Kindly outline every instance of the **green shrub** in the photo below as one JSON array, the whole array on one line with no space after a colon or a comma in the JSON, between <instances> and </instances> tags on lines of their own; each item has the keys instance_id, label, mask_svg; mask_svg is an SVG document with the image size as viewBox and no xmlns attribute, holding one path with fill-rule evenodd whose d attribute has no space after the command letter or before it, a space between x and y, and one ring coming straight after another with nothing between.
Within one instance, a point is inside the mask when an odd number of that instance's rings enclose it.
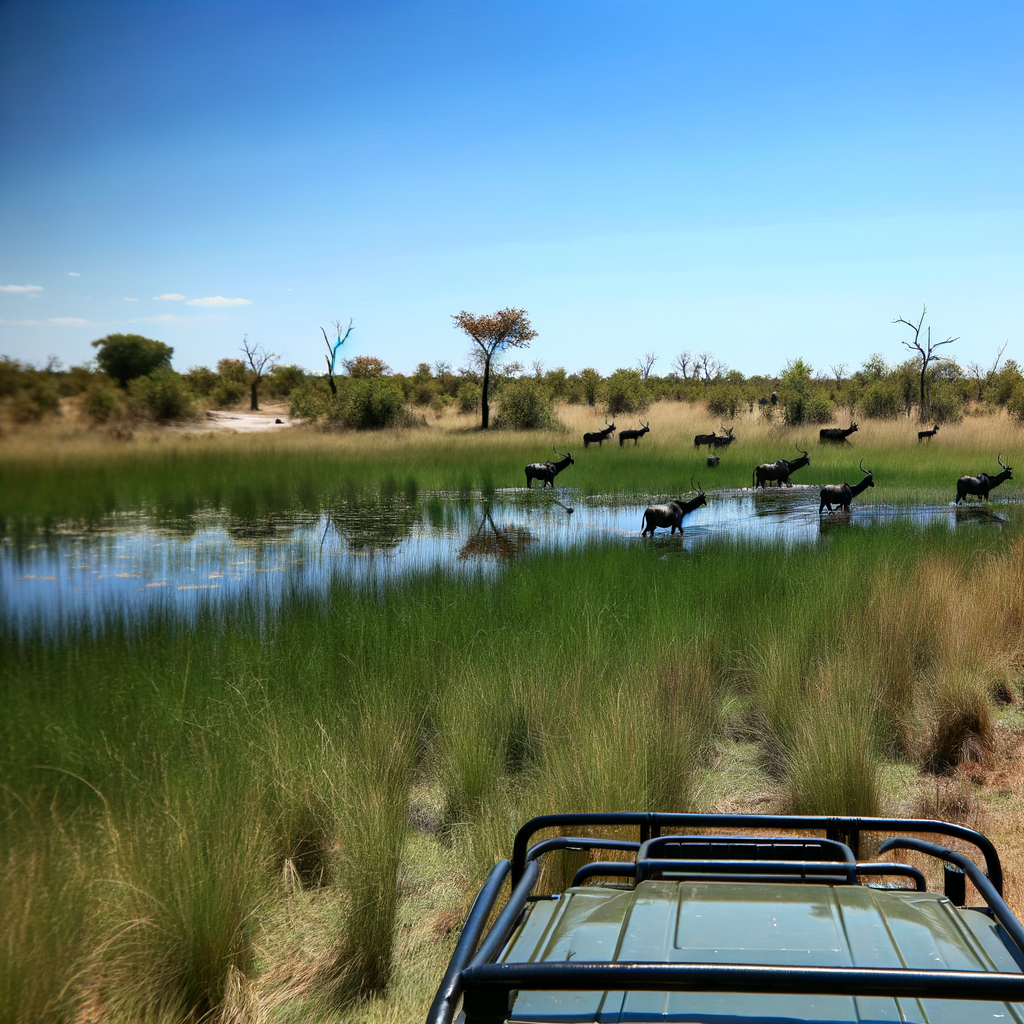
<instances>
[{"instance_id":1,"label":"green shrub","mask_svg":"<svg viewBox=\"0 0 1024 1024\"><path fill-rule=\"evenodd\" d=\"M327 425L334 428L365 429L377 429L395 426L410 426L414 421L405 409L403 391L396 383L385 377L341 378L337 380L337 395L329 396L324 417Z\"/></svg>"},{"instance_id":2,"label":"green shrub","mask_svg":"<svg viewBox=\"0 0 1024 1024\"><path fill-rule=\"evenodd\" d=\"M60 396L55 382L38 377L30 380L21 390L16 392L11 407L11 415L15 422L24 423L40 421L47 413L60 413Z\"/></svg>"},{"instance_id":3,"label":"green shrub","mask_svg":"<svg viewBox=\"0 0 1024 1024\"><path fill-rule=\"evenodd\" d=\"M275 367L271 373L264 379L263 386L270 397L277 398L287 397L305 382L306 374L303 368L297 365L283 365Z\"/></svg>"},{"instance_id":4,"label":"green shrub","mask_svg":"<svg viewBox=\"0 0 1024 1024\"><path fill-rule=\"evenodd\" d=\"M214 393L220 381L219 377L215 372L204 366L194 366L189 368L184 378L190 390L203 397L208 397Z\"/></svg>"},{"instance_id":5,"label":"green shrub","mask_svg":"<svg viewBox=\"0 0 1024 1024\"><path fill-rule=\"evenodd\" d=\"M332 396L328 389L326 379L321 377L311 377L290 395L290 415L307 421L311 423L316 423L325 417L332 401Z\"/></svg>"},{"instance_id":6,"label":"green shrub","mask_svg":"<svg viewBox=\"0 0 1024 1024\"><path fill-rule=\"evenodd\" d=\"M1009 396L1005 404L1007 411L1012 418L1019 420L1024 421L1024 382L1020 382L1013 390Z\"/></svg>"},{"instance_id":7,"label":"green shrub","mask_svg":"<svg viewBox=\"0 0 1024 1024\"><path fill-rule=\"evenodd\" d=\"M478 411L480 407L481 397L481 390L479 386L475 384L467 382L462 385L458 391L457 400L460 412L466 414L474 413Z\"/></svg>"},{"instance_id":8,"label":"green shrub","mask_svg":"<svg viewBox=\"0 0 1024 1024\"><path fill-rule=\"evenodd\" d=\"M737 410L743 403L743 395L738 387L726 384L712 387L708 389L707 409L713 415L731 418L735 418Z\"/></svg>"},{"instance_id":9,"label":"green shrub","mask_svg":"<svg viewBox=\"0 0 1024 1024\"><path fill-rule=\"evenodd\" d=\"M237 404L249 392L246 384L231 380L220 379L217 384L212 396L217 408L229 408Z\"/></svg>"},{"instance_id":10,"label":"green shrub","mask_svg":"<svg viewBox=\"0 0 1024 1024\"><path fill-rule=\"evenodd\" d=\"M963 417L963 405L962 400L955 387L948 383L940 381L933 384L930 393L928 406L929 410L928 417L938 423L944 423L959 422Z\"/></svg>"},{"instance_id":11,"label":"green shrub","mask_svg":"<svg viewBox=\"0 0 1024 1024\"><path fill-rule=\"evenodd\" d=\"M605 387L608 415L637 412L646 409L649 403L640 373L630 369L617 369L605 383Z\"/></svg>"},{"instance_id":12,"label":"green shrub","mask_svg":"<svg viewBox=\"0 0 1024 1024\"><path fill-rule=\"evenodd\" d=\"M862 394L857 404L866 416L873 418L894 419L901 415L903 408L902 396L897 383L890 380L877 380L868 385Z\"/></svg>"},{"instance_id":13,"label":"green shrub","mask_svg":"<svg viewBox=\"0 0 1024 1024\"><path fill-rule=\"evenodd\" d=\"M83 407L85 412L93 422L102 424L122 418L126 411L126 404L122 392L106 378L98 378L85 393Z\"/></svg>"},{"instance_id":14,"label":"green shrub","mask_svg":"<svg viewBox=\"0 0 1024 1024\"><path fill-rule=\"evenodd\" d=\"M161 368L169 368L173 348L155 340L132 334L112 334L91 344L98 349L96 360L100 369L124 387L132 380L148 375Z\"/></svg>"},{"instance_id":15,"label":"green shrub","mask_svg":"<svg viewBox=\"0 0 1024 1024\"><path fill-rule=\"evenodd\" d=\"M163 368L146 376L137 378L130 383L129 391L132 401L140 411L159 421L178 419L187 415L192 411L191 399L182 377L169 368Z\"/></svg>"},{"instance_id":16,"label":"green shrub","mask_svg":"<svg viewBox=\"0 0 1024 1024\"><path fill-rule=\"evenodd\" d=\"M835 406L828 394L820 390L815 390L809 396L804 406L804 422L818 424L831 422L834 417Z\"/></svg>"},{"instance_id":17,"label":"green shrub","mask_svg":"<svg viewBox=\"0 0 1024 1024\"><path fill-rule=\"evenodd\" d=\"M544 385L530 379L519 379L506 382L501 388L499 412L494 421L494 428L518 430L549 429L556 425L551 395Z\"/></svg>"}]
</instances>

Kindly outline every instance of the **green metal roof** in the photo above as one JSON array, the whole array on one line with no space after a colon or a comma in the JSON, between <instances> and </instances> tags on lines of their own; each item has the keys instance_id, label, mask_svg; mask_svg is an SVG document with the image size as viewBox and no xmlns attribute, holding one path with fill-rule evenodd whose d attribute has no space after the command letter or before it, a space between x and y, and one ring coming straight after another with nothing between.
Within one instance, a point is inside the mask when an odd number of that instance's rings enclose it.
<instances>
[{"instance_id":1,"label":"green metal roof","mask_svg":"<svg viewBox=\"0 0 1024 1024\"><path fill-rule=\"evenodd\" d=\"M959 910L942 895L851 885L643 881L631 890L589 885L570 889L558 900L534 902L500 959L507 963L540 962L703 963L1022 972L997 934L998 925L982 911ZM662 1021L725 1024L732 1022L806 1022L900 1021L959 1024L987 1021L1024 1022L1024 1005L987 1002L740 993L656 992L538 992L520 993L511 1020L560 1023L577 1022Z\"/></svg>"}]
</instances>

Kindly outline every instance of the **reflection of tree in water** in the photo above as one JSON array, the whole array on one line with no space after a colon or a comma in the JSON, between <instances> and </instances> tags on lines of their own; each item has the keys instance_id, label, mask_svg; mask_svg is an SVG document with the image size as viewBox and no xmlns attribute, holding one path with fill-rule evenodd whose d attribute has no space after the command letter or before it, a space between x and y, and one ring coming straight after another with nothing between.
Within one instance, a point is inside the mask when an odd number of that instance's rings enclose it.
<instances>
[{"instance_id":1,"label":"reflection of tree in water","mask_svg":"<svg viewBox=\"0 0 1024 1024\"><path fill-rule=\"evenodd\" d=\"M483 506L483 520L476 531L459 550L459 561L475 557L492 557L506 560L514 558L524 553L529 544L534 542L535 538L525 527L515 526L499 527L494 523L490 506Z\"/></svg>"},{"instance_id":2,"label":"reflection of tree in water","mask_svg":"<svg viewBox=\"0 0 1024 1024\"><path fill-rule=\"evenodd\" d=\"M226 527L226 531L229 536L237 540L269 539L276 537L280 526L278 519L272 512L260 518L252 518L237 516L231 516Z\"/></svg>"},{"instance_id":3,"label":"reflection of tree in water","mask_svg":"<svg viewBox=\"0 0 1024 1024\"><path fill-rule=\"evenodd\" d=\"M388 496L350 495L336 501L326 513L324 540L332 532L343 538L350 550L388 550L398 546L411 535L413 529L420 519L417 503L396 495Z\"/></svg>"}]
</instances>

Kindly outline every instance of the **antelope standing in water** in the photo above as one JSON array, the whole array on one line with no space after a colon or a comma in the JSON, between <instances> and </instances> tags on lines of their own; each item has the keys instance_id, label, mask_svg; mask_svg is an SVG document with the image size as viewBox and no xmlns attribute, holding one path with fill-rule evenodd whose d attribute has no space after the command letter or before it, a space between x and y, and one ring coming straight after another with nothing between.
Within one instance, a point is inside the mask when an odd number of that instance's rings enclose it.
<instances>
[{"instance_id":1,"label":"antelope standing in water","mask_svg":"<svg viewBox=\"0 0 1024 1024\"><path fill-rule=\"evenodd\" d=\"M680 498L663 504L649 506L643 515L641 536L649 535L653 537L656 528L670 528L670 534L674 534L677 529L682 533L681 523L683 516L707 504L706 497L699 482L695 487L698 493L696 498L688 500ZM693 489L693 480L691 476L691 489Z\"/></svg>"},{"instance_id":2,"label":"antelope standing in water","mask_svg":"<svg viewBox=\"0 0 1024 1024\"><path fill-rule=\"evenodd\" d=\"M773 464L765 464L755 467L753 479L753 488L764 487L766 482L775 481L778 486L784 483L787 487L792 487L789 477L792 472L809 465L810 461L808 452L797 448L802 453L800 458L796 460L779 459Z\"/></svg>"},{"instance_id":3,"label":"antelope standing in water","mask_svg":"<svg viewBox=\"0 0 1024 1024\"><path fill-rule=\"evenodd\" d=\"M555 453L564 457L558 462L546 462L530 464L525 467L527 487L531 488L533 479L541 479L542 487L549 485L553 488L553 480L562 470L575 463L570 454L558 452L553 446Z\"/></svg>"},{"instance_id":4,"label":"antelope standing in water","mask_svg":"<svg viewBox=\"0 0 1024 1024\"><path fill-rule=\"evenodd\" d=\"M819 515L826 506L830 516L833 510L831 506L835 505L848 512L852 499L860 494L868 487L874 487L872 471L863 469L863 458L860 462L860 471L866 475L859 483L852 485L846 482L836 485L827 485L821 488L820 495Z\"/></svg>"},{"instance_id":5,"label":"antelope standing in water","mask_svg":"<svg viewBox=\"0 0 1024 1024\"><path fill-rule=\"evenodd\" d=\"M1012 469L1001 461L1001 452L997 460L1004 471L991 477L983 473L976 477L968 476L961 477L957 482L957 491L956 504L960 503L963 498L969 495L974 495L987 501L990 490L1007 480L1012 480Z\"/></svg>"}]
</instances>

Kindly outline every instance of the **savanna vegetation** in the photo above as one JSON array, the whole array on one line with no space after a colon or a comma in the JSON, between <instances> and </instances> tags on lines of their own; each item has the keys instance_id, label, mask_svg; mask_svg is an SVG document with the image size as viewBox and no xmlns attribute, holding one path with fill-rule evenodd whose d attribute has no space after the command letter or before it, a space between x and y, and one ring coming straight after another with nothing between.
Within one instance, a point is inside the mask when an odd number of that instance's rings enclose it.
<instances>
[{"instance_id":1,"label":"savanna vegetation","mask_svg":"<svg viewBox=\"0 0 1024 1024\"><path fill-rule=\"evenodd\" d=\"M277 605L221 602L186 621L169 603L131 616L105 615L58 630L0 622L0 938L0 1021L409 1021L423 1016L476 888L523 818L547 811L628 808L932 814L984 828L1002 847L1011 906L1024 909L1024 793L1018 755L1024 742L1024 543L1009 484L995 494L1002 524L918 527L908 520L869 531L830 527L809 547L712 542L690 553L667 541L598 544L507 561L492 573L432 571L363 586L337 579L323 592L294 591ZM400 375L371 355L340 360L341 323L324 377L282 365L260 348L179 375L152 345L147 366L36 367L0 360L0 531L7 551L106 524L112 513L142 507L178 523L207 508L257 522L284 510L323 514L341 502L484 502L498 488L523 486L523 466L548 457L553 444L577 460L557 481L587 494L634 495L638 503L684 492L695 475L707 490L750 486L753 466L809 449L812 462L793 481L810 485L856 478L859 459L876 473L871 502L949 504L957 477L1021 461L1024 378L1013 362L963 369L951 360L815 370L797 358L775 378L745 377L706 354L684 354L659 378L654 355L606 376L502 361L455 370L443 362ZM259 438L205 433L196 411L263 404L299 415L309 426ZM581 435L614 415L625 428L639 412L652 428L637 446L582 449ZM738 437L713 470L692 439L723 424ZM818 427L860 422L847 444L818 446ZM509 323L465 322L488 344ZM478 430L485 396L497 405L487 431ZM922 415L941 432L918 445ZM96 348L116 354L127 343L106 338Z\"/></svg>"}]
</instances>

